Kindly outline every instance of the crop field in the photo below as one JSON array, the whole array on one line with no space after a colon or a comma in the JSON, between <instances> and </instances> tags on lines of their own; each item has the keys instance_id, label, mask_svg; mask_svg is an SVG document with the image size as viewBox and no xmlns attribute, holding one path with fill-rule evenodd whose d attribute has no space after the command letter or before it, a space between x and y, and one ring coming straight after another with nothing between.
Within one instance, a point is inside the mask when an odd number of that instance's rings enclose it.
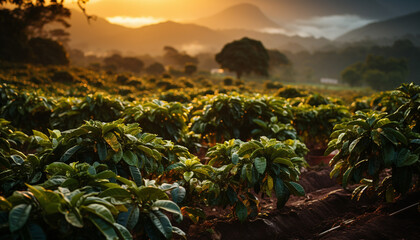
<instances>
[{"instance_id":1,"label":"crop field","mask_svg":"<svg viewBox=\"0 0 420 240\"><path fill-rule=\"evenodd\" d=\"M364 89L332 88L313 86L285 86L277 82L258 83L202 77L144 76L98 72L82 68L66 67L35 67L28 65L9 65L0 70L0 239L272 239L306 239L310 238L347 239L376 236L380 239L413 239L420 234L418 213L420 160L420 85L404 84L392 91L376 92Z\"/></svg>"}]
</instances>

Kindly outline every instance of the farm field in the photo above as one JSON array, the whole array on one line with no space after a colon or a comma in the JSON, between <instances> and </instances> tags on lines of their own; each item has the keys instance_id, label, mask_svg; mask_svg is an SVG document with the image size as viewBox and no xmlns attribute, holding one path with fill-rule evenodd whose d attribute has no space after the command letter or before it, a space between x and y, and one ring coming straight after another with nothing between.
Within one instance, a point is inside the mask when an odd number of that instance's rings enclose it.
<instances>
[{"instance_id":1,"label":"farm field","mask_svg":"<svg viewBox=\"0 0 420 240\"><path fill-rule=\"evenodd\" d=\"M3 64L0 70L0 239L166 239L416 239L420 234L419 191L420 155L420 85L404 84L392 91L380 92L360 88L287 85L271 81L256 82L196 75L177 77L168 74L156 76L99 71L78 67L39 67L23 64Z\"/></svg>"}]
</instances>

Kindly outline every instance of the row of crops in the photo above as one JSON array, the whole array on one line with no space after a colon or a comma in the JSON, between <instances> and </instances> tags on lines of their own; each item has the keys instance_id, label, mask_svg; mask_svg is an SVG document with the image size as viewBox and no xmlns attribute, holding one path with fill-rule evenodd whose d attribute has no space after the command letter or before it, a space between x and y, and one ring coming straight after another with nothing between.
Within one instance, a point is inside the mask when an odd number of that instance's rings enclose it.
<instances>
[{"instance_id":1,"label":"row of crops","mask_svg":"<svg viewBox=\"0 0 420 240\"><path fill-rule=\"evenodd\" d=\"M301 171L307 164L304 158L310 149L327 149L326 154L337 151L330 163L333 167L331 174L344 188L355 183L354 197L358 199L364 196L377 195L389 202L419 186L420 156L420 87L412 84L402 85L399 89L356 100L349 106L342 105L341 101L316 94L302 94L294 89L287 89L276 97L272 96L233 93L190 97L185 93L171 97L190 100L169 102L145 98L141 101L126 101L121 98L98 94L76 97L52 97L40 93L22 90L3 84L0 89L0 170L0 239L84 239L94 237L110 239L169 239L177 235L186 236L181 229L174 226L185 218L196 224L206 219L202 206L228 207L232 209L232 217L243 221L258 216L260 199L267 196L277 198L277 208L283 207L291 195L304 196L306 192L298 182Z\"/></svg>"}]
</instances>

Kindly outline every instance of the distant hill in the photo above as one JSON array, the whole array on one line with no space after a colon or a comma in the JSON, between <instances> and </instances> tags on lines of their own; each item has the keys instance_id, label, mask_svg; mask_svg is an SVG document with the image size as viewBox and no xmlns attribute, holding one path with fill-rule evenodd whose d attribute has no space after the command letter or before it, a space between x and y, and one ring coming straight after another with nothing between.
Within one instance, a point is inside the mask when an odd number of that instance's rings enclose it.
<instances>
[{"instance_id":1,"label":"distant hill","mask_svg":"<svg viewBox=\"0 0 420 240\"><path fill-rule=\"evenodd\" d=\"M385 19L390 16L394 15L393 11L383 4L378 0L255 0L268 17L269 17L277 23L281 24L285 21L300 19L306 19L314 17L338 15L357 15L363 18L372 19ZM399 0L399 4L403 4L401 0ZM388 0L381 0L386 1Z\"/></svg>"},{"instance_id":2,"label":"distant hill","mask_svg":"<svg viewBox=\"0 0 420 240\"><path fill-rule=\"evenodd\" d=\"M415 12L420 10L420 1L418 0L404 0L402 4L402 0L376 0L380 3L387 8L392 12L394 16L399 16L404 15Z\"/></svg>"},{"instance_id":3,"label":"distant hill","mask_svg":"<svg viewBox=\"0 0 420 240\"><path fill-rule=\"evenodd\" d=\"M351 31L335 39L338 41L352 42L350 41L372 40L386 38L390 39L403 37L407 35L420 35L420 11L418 12L391 19L372 23L360 28Z\"/></svg>"},{"instance_id":4,"label":"distant hill","mask_svg":"<svg viewBox=\"0 0 420 240\"><path fill-rule=\"evenodd\" d=\"M325 39L321 39L297 37L291 37L280 34L270 34L249 30L215 30L194 24L183 24L170 21L146 26L134 29L112 24L101 18L88 23L85 16L79 11L73 10L70 22L72 26L67 30L70 34L70 39L69 46L75 49L79 49L86 52L103 53L108 53L112 51L119 51L125 54L136 55L141 55L145 54L158 55L163 54L163 46L172 46L180 50L184 50L192 54L200 52L218 52L227 43L246 36L252 38L262 41L267 48L275 48L282 49L283 46L289 46L293 43L298 45L307 50L314 50L330 43L330 41Z\"/></svg>"},{"instance_id":5,"label":"distant hill","mask_svg":"<svg viewBox=\"0 0 420 240\"><path fill-rule=\"evenodd\" d=\"M204 18L199 19L194 21L194 23L214 29L237 29L260 30L266 28L277 28L280 26L270 19L262 12L260 8L252 4L242 3L230 7L214 15Z\"/></svg>"}]
</instances>

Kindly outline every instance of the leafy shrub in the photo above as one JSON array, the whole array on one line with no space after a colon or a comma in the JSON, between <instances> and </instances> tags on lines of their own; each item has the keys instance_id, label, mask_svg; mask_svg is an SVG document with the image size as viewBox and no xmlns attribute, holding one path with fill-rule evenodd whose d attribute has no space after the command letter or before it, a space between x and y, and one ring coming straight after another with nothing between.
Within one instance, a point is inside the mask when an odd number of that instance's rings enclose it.
<instances>
[{"instance_id":1,"label":"leafy shrub","mask_svg":"<svg viewBox=\"0 0 420 240\"><path fill-rule=\"evenodd\" d=\"M83 122L91 119L108 122L117 120L122 114L122 112L125 108L123 102L119 99L108 96L104 96L100 94L96 94L94 95L88 95L83 98L61 98L57 103L51 115L51 126L56 129L65 130L78 127L83 124Z\"/></svg>"},{"instance_id":2,"label":"leafy shrub","mask_svg":"<svg viewBox=\"0 0 420 240\"><path fill-rule=\"evenodd\" d=\"M0 117L10 121L12 125L28 133L34 129L44 131L49 127L50 116L55 103L53 99L44 97L34 92L30 93L24 92L20 93L2 88L5 92L2 93L2 101L4 101L4 105L2 105Z\"/></svg>"},{"instance_id":3,"label":"leafy shrub","mask_svg":"<svg viewBox=\"0 0 420 240\"><path fill-rule=\"evenodd\" d=\"M303 97L307 95L305 92L295 88L291 87L286 87L281 89L276 93L276 97L277 96L285 98L290 98Z\"/></svg>"},{"instance_id":4,"label":"leafy shrub","mask_svg":"<svg viewBox=\"0 0 420 240\"><path fill-rule=\"evenodd\" d=\"M278 124L286 124L291 122L292 116L289 105L285 101L280 99L263 97L247 98L240 96L229 96L220 94L209 99L204 99L202 105L204 109L199 109L193 113L191 129L195 132L200 134L212 144L235 138L243 140L247 140L253 137L259 137L271 130L267 125L273 121L273 125ZM278 126L273 128L271 134L275 137L281 134ZM281 140L290 136L284 135L279 137Z\"/></svg>"},{"instance_id":5,"label":"leafy shrub","mask_svg":"<svg viewBox=\"0 0 420 240\"><path fill-rule=\"evenodd\" d=\"M248 190L252 188L256 195L261 192L264 195L272 196L273 191L277 199L277 207L282 208L289 198L290 194L302 196L305 194L303 188L297 183L300 173L300 168L306 164L305 160L294 151L297 149L274 139L269 139L265 137L261 137L259 141L253 140L247 142L243 142L239 140L233 140L227 141L223 144L218 144L210 149L207 156L210 157L210 164L216 167L210 181L203 183L208 190L206 199L212 204L223 206L230 205L234 207L234 211L239 220L243 221L248 217L255 217L258 212L258 198Z\"/></svg>"},{"instance_id":6,"label":"leafy shrub","mask_svg":"<svg viewBox=\"0 0 420 240\"><path fill-rule=\"evenodd\" d=\"M167 102L156 100L143 104L127 108L124 113L124 118L127 123L138 123L145 131L157 134L165 139L172 140L176 142L180 142L182 138L186 133L187 129L188 113L188 109L179 102Z\"/></svg>"},{"instance_id":7,"label":"leafy shrub","mask_svg":"<svg viewBox=\"0 0 420 240\"><path fill-rule=\"evenodd\" d=\"M69 83L73 83L75 81L75 77L72 74L65 70L58 70L60 71L55 71L51 77L51 81L54 82L64 83L68 84Z\"/></svg>"},{"instance_id":8,"label":"leafy shrub","mask_svg":"<svg viewBox=\"0 0 420 240\"><path fill-rule=\"evenodd\" d=\"M227 77L223 79L223 84L226 86L232 86L234 81L234 79L230 77Z\"/></svg>"},{"instance_id":9,"label":"leafy shrub","mask_svg":"<svg viewBox=\"0 0 420 240\"><path fill-rule=\"evenodd\" d=\"M283 87L283 85L279 82L275 82L269 81L264 83L264 87L267 89L278 89Z\"/></svg>"},{"instance_id":10,"label":"leafy shrub","mask_svg":"<svg viewBox=\"0 0 420 240\"><path fill-rule=\"evenodd\" d=\"M298 134L310 149L325 149L327 145L329 137L332 132L335 125L340 123L346 120L350 117L350 113L346 107L338 105L334 105L322 105L315 107L307 105L303 105L293 108L294 117L293 124L296 129Z\"/></svg>"},{"instance_id":11,"label":"leafy shrub","mask_svg":"<svg viewBox=\"0 0 420 240\"><path fill-rule=\"evenodd\" d=\"M335 149L339 150L338 154L331 160L330 165L335 166L330 175L337 178L345 188L350 183L362 183L353 191L353 196L359 199L367 193L376 191L388 201L393 201L398 195L407 193L413 185L413 179L418 179L420 164L419 158L420 150L420 129L419 124L420 110L420 87L411 83L403 85L393 92L394 97L398 98L403 103L395 106L397 110L391 113L385 112L381 113L373 112L369 113L357 112L351 121L337 125L331 137L326 154Z\"/></svg>"}]
</instances>

